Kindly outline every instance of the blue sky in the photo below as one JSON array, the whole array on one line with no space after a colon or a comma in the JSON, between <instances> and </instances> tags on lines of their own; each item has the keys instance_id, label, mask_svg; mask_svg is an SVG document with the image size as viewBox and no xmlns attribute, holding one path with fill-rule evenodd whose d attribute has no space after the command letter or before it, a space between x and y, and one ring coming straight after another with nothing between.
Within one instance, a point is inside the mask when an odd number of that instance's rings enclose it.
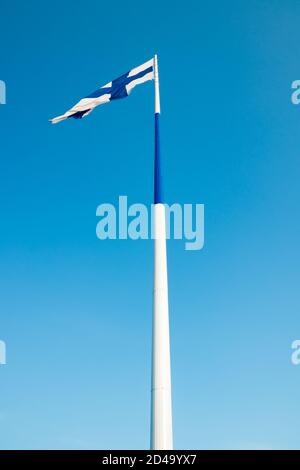
<instances>
[{"instance_id":1,"label":"blue sky","mask_svg":"<svg viewBox=\"0 0 300 470\"><path fill-rule=\"evenodd\" d=\"M205 203L205 247L199 252L185 251L183 241L169 241L168 249L173 388L174 444L177 449L299 448L299 407L300 367L291 365L291 342L300 337L299 266L299 143L300 107L291 104L291 82L300 78L300 66L298 50L300 4L296 1L218 1L205 5L197 1L110 2L57 0L46 3L1 0L1 57L0 78L7 84L7 104L0 107L1 156L0 161L0 286L0 338L7 343L7 366L0 366L0 448L5 449L128 449L148 448L149 440L152 281L152 241L101 241L96 238L96 207L103 202L116 202L119 195L128 195L129 202L151 203L153 194L153 88L150 82L136 89L128 99L102 106L86 119L51 126L47 120L63 112L83 96L159 53L162 107L161 126L165 202Z\"/></svg>"}]
</instances>

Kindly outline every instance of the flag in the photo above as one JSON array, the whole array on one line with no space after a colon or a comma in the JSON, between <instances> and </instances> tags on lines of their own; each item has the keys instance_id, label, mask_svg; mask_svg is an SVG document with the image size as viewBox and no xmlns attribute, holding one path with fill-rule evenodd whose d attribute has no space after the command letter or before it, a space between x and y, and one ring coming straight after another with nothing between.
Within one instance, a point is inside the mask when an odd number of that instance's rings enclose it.
<instances>
[{"instance_id":1,"label":"flag","mask_svg":"<svg viewBox=\"0 0 300 470\"><path fill-rule=\"evenodd\" d=\"M79 119L91 113L95 107L110 102L110 101L127 97L135 86L154 79L154 61L152 59L137 67L131 70L127 73L103 86L81 100L74 106L64 114L49 121L54 124L71 117Z\"/></svg>"}]
</instances>

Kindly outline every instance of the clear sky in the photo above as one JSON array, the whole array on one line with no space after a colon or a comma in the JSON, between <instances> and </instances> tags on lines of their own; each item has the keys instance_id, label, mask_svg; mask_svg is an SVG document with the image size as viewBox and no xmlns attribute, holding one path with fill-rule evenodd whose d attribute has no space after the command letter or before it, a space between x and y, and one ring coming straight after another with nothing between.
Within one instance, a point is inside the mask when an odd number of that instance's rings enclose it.
<instances>
[{"instance_id":1,"label":"clear sky","mask_svg":"<svg viewBox=\"0 0 300 470\"><path fill-rule=\"evenodd\" d=\"M265 0L200 2L164 1L37 1L1 0L1 48L0 79L7 83L7 104L0 107L0 290L0 337L7 345L7 366L0 366L0 447L30 449L136 449L149 447L152 289L152 241L100 241L96 236L96 207L103 202L116 202L119 195L128 195L129 202L152 203L153 191L153 83L137 87L129 98L103 106L81 121L69 120L52 127L47 120L62 113L85 95L150 58L155 52L159 54L162 108L161 125L165 202L205 203L205 245L202 251L185 251L183 241L170 241L168 247L174 422L174 444L177 449L252 448L299 448L299 411L300 366L291 365L291 342L300 338L299 263L299 144L300 108L291 103L291 82L300 78L300 4L296 1Z\"/></svg>"}]
</instances>

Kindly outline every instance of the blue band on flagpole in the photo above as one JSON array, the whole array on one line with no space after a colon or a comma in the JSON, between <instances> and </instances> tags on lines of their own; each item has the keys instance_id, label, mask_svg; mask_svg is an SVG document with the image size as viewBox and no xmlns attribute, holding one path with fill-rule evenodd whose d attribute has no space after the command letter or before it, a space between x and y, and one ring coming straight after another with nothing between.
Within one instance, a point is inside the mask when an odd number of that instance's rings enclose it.
<instances>
[{"instance_id":1,"label":"blue band on flagpole","mask_svg":"<svg viewBox=\"0 0 300 470\"><path fill-rule=\"evenodd\" d=\"M162 193L161 176L161 172L160 149L160 141L159 122L159 118L160 114L159 113L155 113L155 155L154 188L154 202L155 204L162 203Z\"/></svg>"}]
</instances>

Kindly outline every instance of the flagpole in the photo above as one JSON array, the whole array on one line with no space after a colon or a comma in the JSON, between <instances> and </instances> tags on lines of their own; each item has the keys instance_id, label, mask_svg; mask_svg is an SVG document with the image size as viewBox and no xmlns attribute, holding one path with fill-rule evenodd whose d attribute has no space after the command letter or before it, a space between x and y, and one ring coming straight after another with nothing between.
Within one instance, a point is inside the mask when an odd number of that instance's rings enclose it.
<instances>
[{"instance_id":1,"label":"flagpole","mask_svg":"<svg viewBox=\"0 0 300 470\"><path fill-rule=\"evenodd\" d=\"M158 62L156 54L154 60L155 109L155 160L154 183L154 279L153 302L153 321L152 344L152 379L151 402L151 440L150 447L154 450L173 450L172 424L171 381L169 326L167 261L166 244L165 209L163 203L161 183L160 148L159 135L160 99L159 85Z\"/></svg>"}]
</instances>

